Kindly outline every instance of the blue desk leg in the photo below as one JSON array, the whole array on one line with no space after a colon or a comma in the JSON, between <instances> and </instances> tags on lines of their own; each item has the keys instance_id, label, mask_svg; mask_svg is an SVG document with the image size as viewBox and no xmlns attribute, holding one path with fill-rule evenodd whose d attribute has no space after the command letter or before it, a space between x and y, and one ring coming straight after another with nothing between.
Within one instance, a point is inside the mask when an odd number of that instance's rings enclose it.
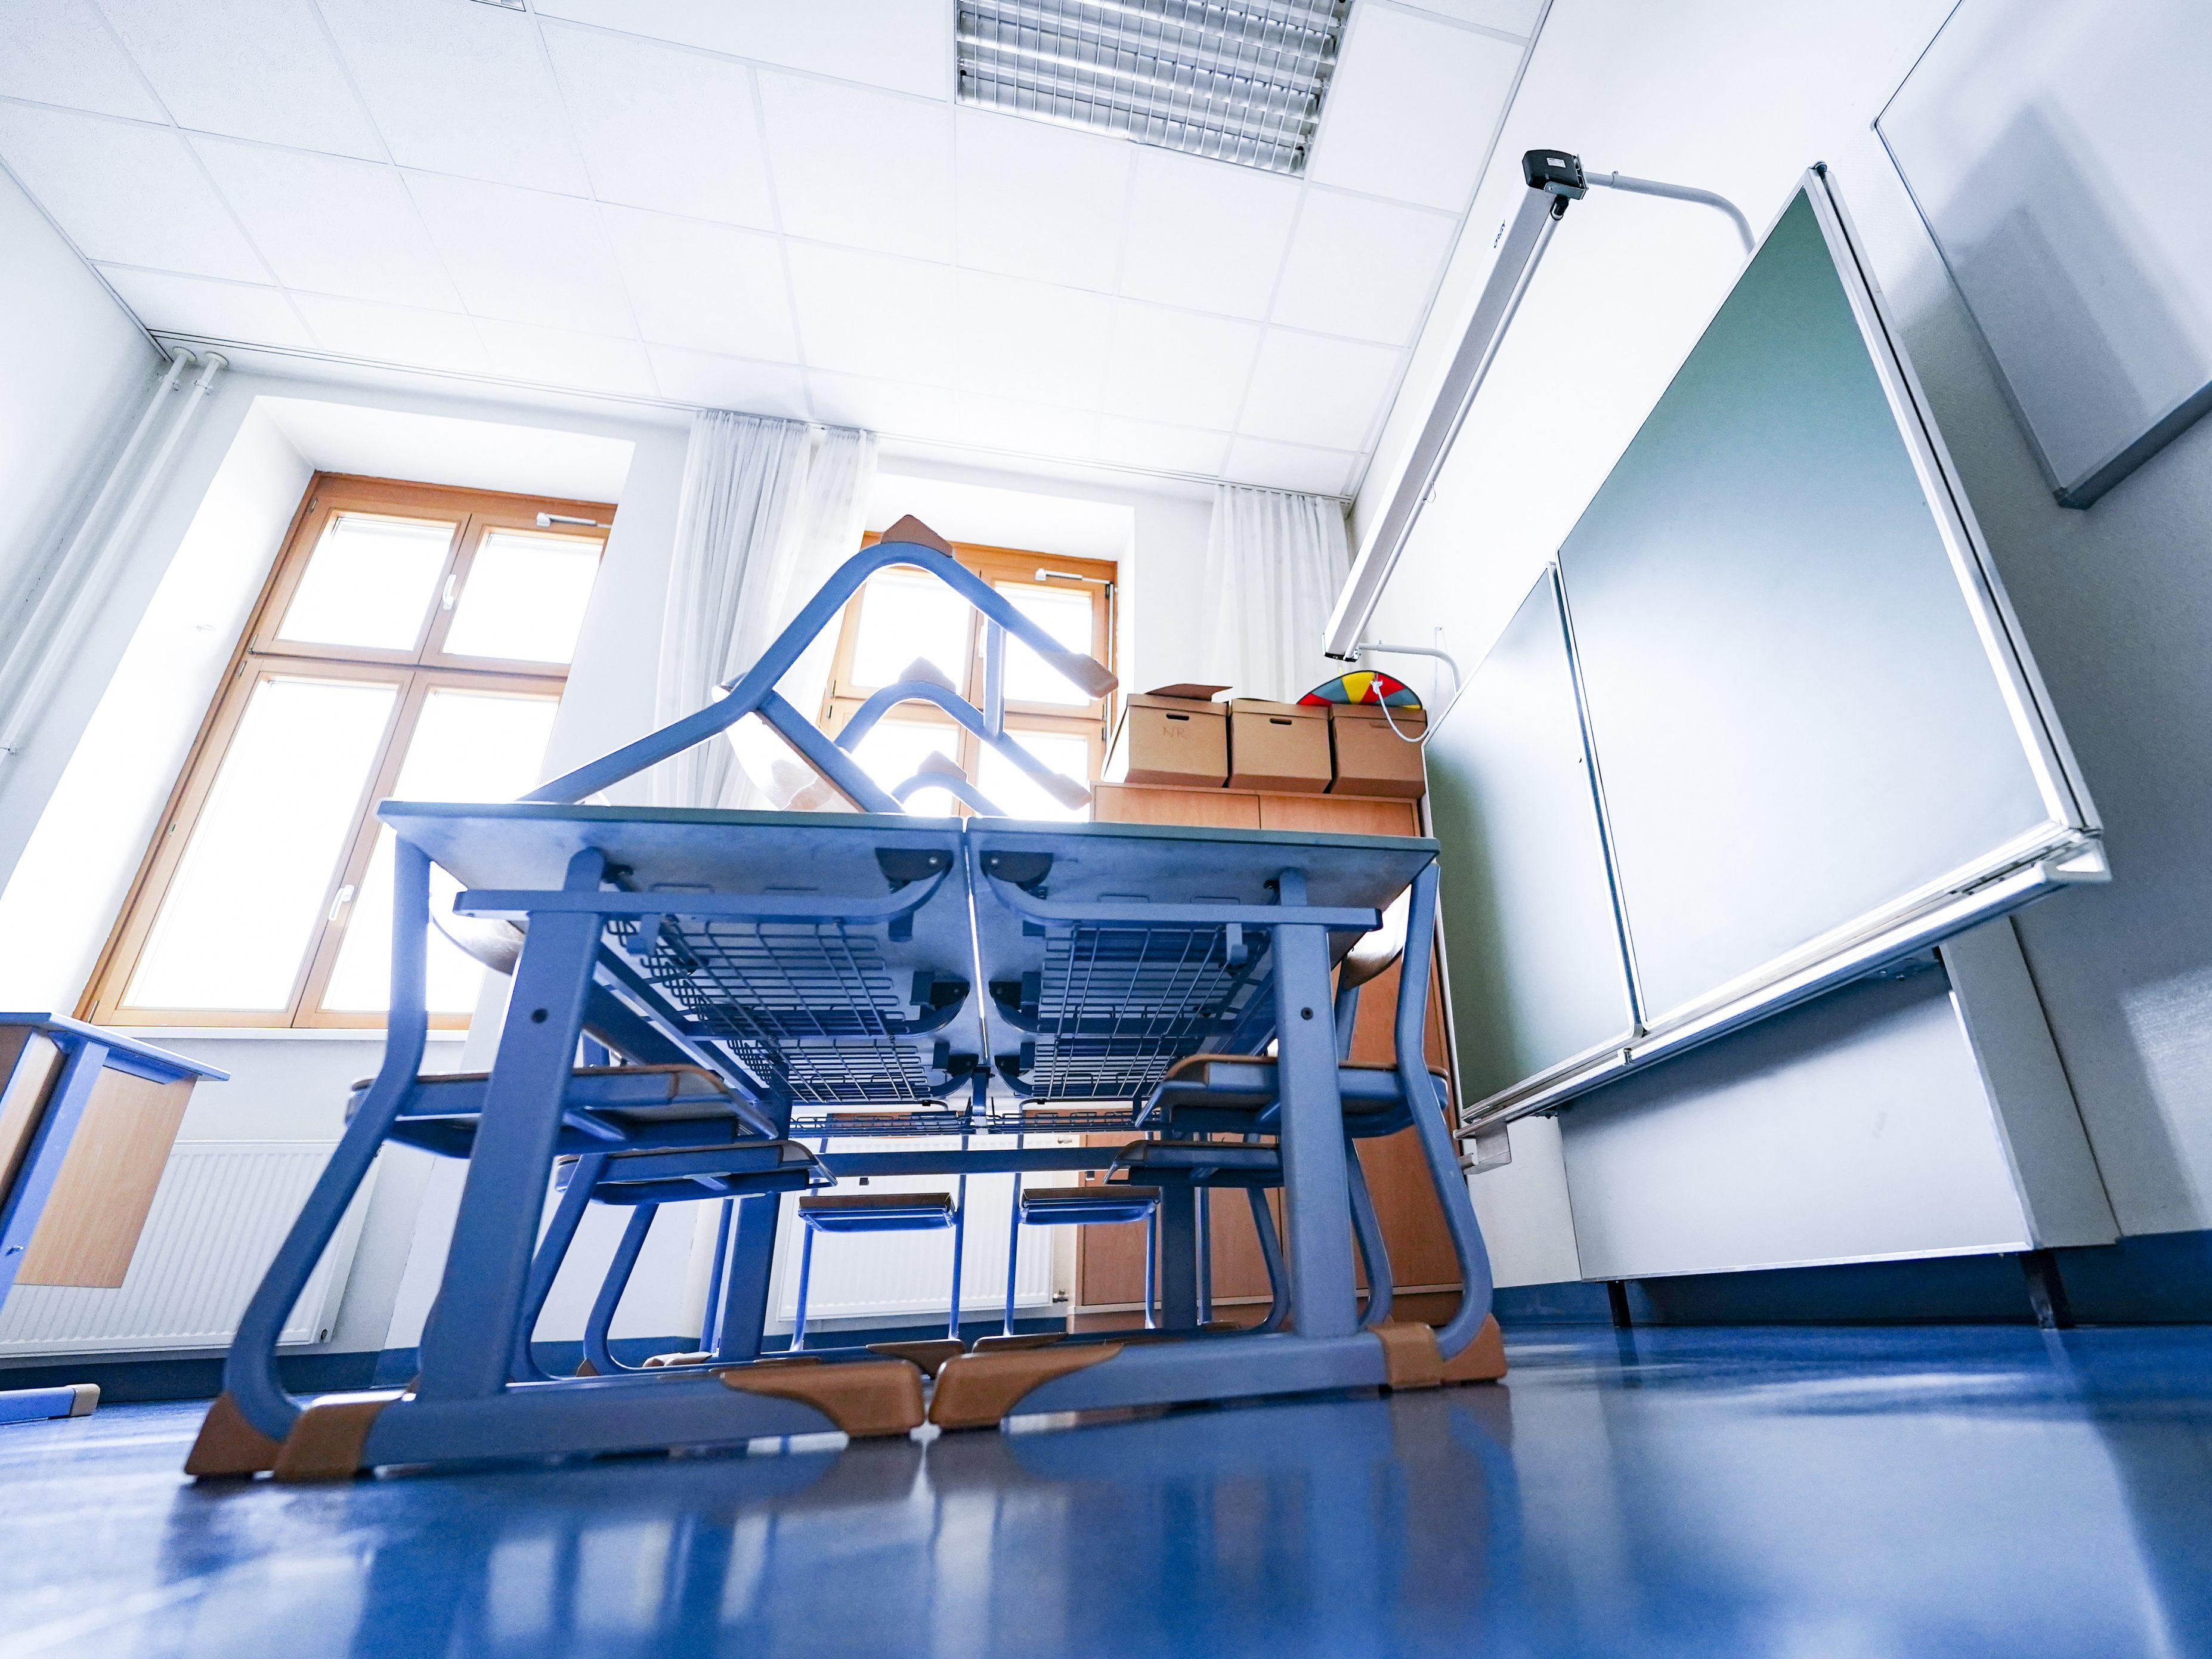
<instances>
[{"instance_id":1,"label":"blue desk leg","mask_svg":"<svg viewBox=\"0 0 2212 1659\"><path fill-rule=\"evenodd\" d=\"M1198 1316L1201 1324L1210 1322L1213 1317L1211 1251L1211 1188L1199 1188L1197 1194L1196 1237Z\"/></svg>"},{"instance_id":2,"label":"blue desk leg","mask_svg":"<svg viewBox=\"0 0 2212 1659\"><path fill-rule=\"evenodd\" d=\"M417 1398L455 1400L496 1396L505 1386L535 1240L601 932L601 917L592 913L547 912L533 916L511 988L509 1006L489 1079L440 1293L422 1340ZM588 848L571 858L565 887L597 891L605 865L601 854Z\"/></svg>"},{"instance_id":3,"label":"blue desk leg","mask_svg":"<svg viewBox=\"0 0 2212 1659\"><path fill-rule=\"evenodd\" d=\"M1359 1328L1352 1255L1349 1198L1330 992L1328 934L1322 927L1292 925L1274 927L1276 1012L1281 1098L1279 1140L1284 1164L1289 1272L1300 1338L1348 1336ZM1285 869L1278 878L1279 901L1287 907L1306 903L1306 885L1301 872Z\"/></svg>"},{"instance_id":4,"label":"blue desk leg","mask_svg":"<svg viewBox=\"0 0 2212 1659\"><path fill-rule=\"evenodd\" d=\"M712 1350L718 1363L745 1363L758 1358L767 1313L781 1195L764 1193L737 1200L737 1221L724 1285L720 1328Z\"/></svg>"},{"instance_id":5,"label":"blue desk leg","mask_svg":"<svg viewBox=\"0 0 2212 1659\"><path fill-rule=\"evenodd\" d=\"M0 1303L12 1288L107 1056L107 1048L99 1042L76 1042L49 1091L48 1099L22 1161L22 1172L0 1206Z\"/></svg>"},{"instance_id":6,"label":"blue desk leg","mask_svg":"<svg viewBox=\"0 0 2212 1659\"><path fill-rule=\"evenodd\" d=\"M1196 1190L1187 1182L1162 1182L1158 1213L1160 1328L1174 1331L1192 1331L1198 1323Z\"/></svg>"}]
</instances>

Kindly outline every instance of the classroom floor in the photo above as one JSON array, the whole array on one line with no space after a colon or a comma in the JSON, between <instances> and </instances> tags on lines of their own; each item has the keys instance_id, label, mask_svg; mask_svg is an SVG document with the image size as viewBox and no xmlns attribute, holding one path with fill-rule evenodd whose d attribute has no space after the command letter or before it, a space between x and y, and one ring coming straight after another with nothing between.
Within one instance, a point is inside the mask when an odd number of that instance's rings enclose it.
<instances>
[{"instance_id":1,"label":"classroom floor","mask_svg":"<svg viewBox=\"0 0 2212 1659\"><path fill-rule=\"evenodd\" d=\"M1521 1334L1506 1387L1323 1400L894 1443L759 1445L750 1452L398 1478L322 1488L192 1487L176 1473L202 1410L198 1405L111 1407L88 1420L0 1429L0 1659L26 1656L686 1656L1370 1655L2098 1656L2212 1654L2212 1328L2079 1331L1960 1329L1560 1331Z\"/></svg>"}]
</instances>

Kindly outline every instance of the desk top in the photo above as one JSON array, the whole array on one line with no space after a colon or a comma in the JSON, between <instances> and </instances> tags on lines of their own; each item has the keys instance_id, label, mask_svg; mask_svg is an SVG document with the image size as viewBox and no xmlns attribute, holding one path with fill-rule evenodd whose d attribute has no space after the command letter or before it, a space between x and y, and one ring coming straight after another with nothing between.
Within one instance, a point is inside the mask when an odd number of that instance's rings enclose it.
<instances>
[{"instance_id":1,"label":"desk top","mask_svg":"<svg viewBox=\"0 0 2212 1659\"><path fill-rule=\"evenodd\" d=\"M875 898L890 890L884 861L903 854L959 854L963 839L988 852L1050 857L1052 897L1272 904L1267 884L1285 867L1304 872L1312 905L1380 908L1391 902L1435 856L1437 844L1427 838L1121 823L1071 823L846 813L795 813L534 804L412 803L389 800L378 815L469 888L557 889L569 858L589 846L604 853L637 890L690 886L727 893L817 892Z\"/></svg>"},{"instance_id":2,"label":"desk top","mask_svg":"<svg viewBox=\"0 0 2212 1659\"><path fill-rule=\"evenodd\" d=\"M879 854L917 854L957 858L961 830L959 819L852 813L805 813L539 804L418 803L387 800L378 808L379 817L469 888L557 890L571 856L592 847L627 872L626 884L637 890L690 887L730 893L810 892L879 899L892 889ZM908 878L927 872L919 863L905 872Z\"/></svg>"},{"instance_id":3,"label":"desk top","mask_svg":"<svg viewBox=\"0 0 2212 1659\"><path fill-rule=\"evenodd\" d=\"M0 1028L27 1027L41 1031L67 1046L94 1040L107 1047L112 1061L120 1064L121 1068L167 1080L191 1078L210 1081L228 1081L230 1073L118 1031L52 1013L0 1012Z\"/></svg>"}]
</instances>

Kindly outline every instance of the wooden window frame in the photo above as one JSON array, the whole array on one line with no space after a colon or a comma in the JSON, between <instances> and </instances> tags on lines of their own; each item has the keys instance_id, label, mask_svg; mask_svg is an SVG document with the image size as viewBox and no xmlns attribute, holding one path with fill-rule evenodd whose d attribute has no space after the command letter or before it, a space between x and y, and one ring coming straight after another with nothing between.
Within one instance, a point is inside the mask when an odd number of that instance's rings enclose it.
<instances>
[{"instance_id":1,"label":"wooden window frame","mask_svg":"<svg viewBox=\"0 0 2212 1659\"><path fill-rule=\"evenodd\" d=\"M441 688L495 689L557 700L565 690L568 665L451 655L441 649L484 535L502 528L595 542L604 550L614 505L318 473L309 483L170 796L78 1007L78 1017L110 1025L263 1029L384 1029L383 1012L324 1011L319 1006L353 914L337 897L349 885L357 895L379 838L374 807L393 787L430 692ZM284 1010L156 1009L125 1006L123 1000L248 703L258 686L270 678L357 680L392 684L398 690L336 866L325 890L322 915L295 974L290 1000ZM278 640L276 632L328 524L343 511L437 520L455 524L428 613L411 652ZM590 525L538 526L540 512L586 519ZM465 1029L467 1013L431 1015L437 1029Z\"/></svg>"},{"instance_id":2,"label":"wooden window frame","mask_svg":"<svg viewBox=\"0 0 2212 1659\"><path fill-rule=\"evenodd\" d=\"M988 583L1064 589L1075 584L1041 584L1035 578L1039 568L1088 579L1082 585L1092 599L1091 656L1111 670L1115 665L1119 568L1115 561L1083 558L985 544L953 543L957 562ZM1089 746L1086 787L1100 781L1110 736L1111 698L1101 696L1083 706L1006 701L1006 730L1082 736ZM853 669L866 586L842 610L832 667L817 714L822 729L834 737L879 686L856 684ZM969 611L964 661L968 664L960 694L978 708L982 702L980 614ZM981 741L964 728L953 725L954 758L971 780L980 779ZM921 725L952 726L940 713L927 718L910 704L888 712L884 720ZM863 548L880 541L880 532L868 532Z\"/></svg>"}]
</instances>

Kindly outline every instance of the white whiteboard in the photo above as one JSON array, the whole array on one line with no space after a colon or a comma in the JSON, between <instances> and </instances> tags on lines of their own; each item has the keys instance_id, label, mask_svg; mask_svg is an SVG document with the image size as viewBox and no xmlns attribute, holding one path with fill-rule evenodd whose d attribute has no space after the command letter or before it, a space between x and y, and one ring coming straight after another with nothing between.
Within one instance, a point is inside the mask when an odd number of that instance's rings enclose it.
<instances>
[{"instance_id":1,"label":"white whiteboard","mask_svg":"<svg viewBox=\"0 0 2212 1659\"><path fill-rule=\"evenodd\" d=\"M2051 0L1962 0L1876 123L1984 340L2060 501L2086 507L2212 406L2212 196L2203 183L2212 162L2212 6L2204 0L2125 0L2125 3L2062 4Z\"/></svg>"}]
</instances>

